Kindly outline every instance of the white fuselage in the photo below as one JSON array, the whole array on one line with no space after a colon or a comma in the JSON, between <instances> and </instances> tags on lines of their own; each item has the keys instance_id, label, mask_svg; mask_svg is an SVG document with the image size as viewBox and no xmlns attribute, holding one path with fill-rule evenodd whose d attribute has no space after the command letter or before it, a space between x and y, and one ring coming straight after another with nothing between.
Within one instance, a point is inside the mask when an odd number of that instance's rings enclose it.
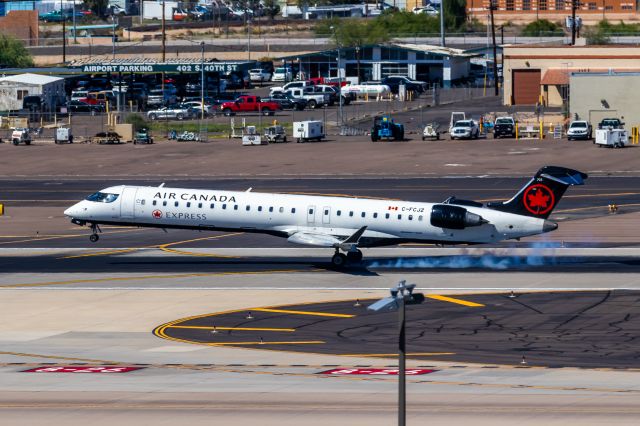
<instances>
[{"instance_id":1,"label":"white fuselage","mask_svg":"<svg viewBox=\"0 0 640 426\"><path fill-rule=\"evenodd\" d=\"M431 210L435 203L410 202L338 197L170 188L162 187L119 186L104 189L100 193L118 195L111 202L83 200L66 210L65 214L77 222L93 224L115 224L169 228L220 230L236 230L267 233L287 237L300 232L345 238L364 226L368 227L362 237L362 246L396 244L403 241L425 241L446 243L488 243L534 235L542 233L545 220L503 212L481 207L463 206L470 212L482 216L488 223L463 229L449 229L432 226L430 222Z\"/></svg>"}]
</instances>

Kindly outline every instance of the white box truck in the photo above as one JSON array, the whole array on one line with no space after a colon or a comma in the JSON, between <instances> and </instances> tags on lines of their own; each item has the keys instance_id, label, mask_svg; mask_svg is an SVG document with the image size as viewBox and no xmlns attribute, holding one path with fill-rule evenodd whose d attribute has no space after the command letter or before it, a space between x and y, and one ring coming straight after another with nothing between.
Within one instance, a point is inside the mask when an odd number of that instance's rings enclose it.
<instances>
[{"instance_id":1,"label":"white box truck","mask_svg":"<svg viewBox=\"0 0 640 426\"><path fill-rule=\"evenodd\" d=\"M629 134L627 130L621 129L604 128L602 129L596 129L596 137L594 143L600 146L609 146L615 148L622 148L629 144Z\"/></svg>"},{"instance_id":2,"label":"white box truck","mask_svg":"<svg viewBox=\"0 0 640 426\"><path fill-rule=\"evenodd\" d=\"M321 121L302 121L298 122L293 122L293 137L296 139L297 143L301 143L306 142L310 140L315 140L320 141L325 137L324 130L324 123Z\"/></svg>"},{"instance_id":3,"label":"white box truck","mask_svg":"<svg viewBox=\"0 0 640 426\"><path fill-rule=\"evenodd\" d=\"M162 20L162 2L152 1L143 1L143 19L147 19ZM179 7L177 1L164 1L165 9L165 20L173 20L173 11Z\"/></svg>"}]
</instances>

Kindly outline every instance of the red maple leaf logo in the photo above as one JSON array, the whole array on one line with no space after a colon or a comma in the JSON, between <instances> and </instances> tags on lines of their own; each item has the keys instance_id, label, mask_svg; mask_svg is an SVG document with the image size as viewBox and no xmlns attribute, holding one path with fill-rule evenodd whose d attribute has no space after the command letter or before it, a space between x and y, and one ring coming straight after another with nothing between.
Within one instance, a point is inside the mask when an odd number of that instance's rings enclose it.
<instances>
[{"instance_id":1,"label":"red maple leaf logo","mask_svg":"<svg viewBox=\"0 0 640 426\"><path fill-rule=\"evenodd\" d=\"M152 212L152 216L156 219L160 219L162 216L162 212L158 210L155 210Z\"/></svg>"},{"instance_id":2,"label":"red maple leaf logo","mask_svg":"<svg viewBox=\"0 0 640 426\"><path fill-rule=\"evenodd\" d=\"M533 208L536 207L543 208L547 207L550 196L546 195L544 195L540 189L533 194L529 194L528 196L528 200L529 206Z\"/></svg>"}]
</instances>

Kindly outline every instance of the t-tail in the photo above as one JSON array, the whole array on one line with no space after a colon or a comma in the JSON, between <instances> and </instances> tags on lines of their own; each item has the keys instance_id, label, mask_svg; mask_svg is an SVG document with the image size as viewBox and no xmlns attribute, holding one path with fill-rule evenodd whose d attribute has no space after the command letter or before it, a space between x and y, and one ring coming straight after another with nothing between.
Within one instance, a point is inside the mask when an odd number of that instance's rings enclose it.
<instances>
[{"instance_id":1,"label":"t-tail","mask_svg":"<svg viewBox=\"0 0 640 426\"><path fill-rule=\"evenodd\" d=\"M505 202L488 203L487 207L500 211L544 219L548 218L569 186L576 185L583 185L588 176L587 174L574 170L562 167L552 166L546 166L541 168L531 180L512 198Z\"/></svg>"}]
</instances>

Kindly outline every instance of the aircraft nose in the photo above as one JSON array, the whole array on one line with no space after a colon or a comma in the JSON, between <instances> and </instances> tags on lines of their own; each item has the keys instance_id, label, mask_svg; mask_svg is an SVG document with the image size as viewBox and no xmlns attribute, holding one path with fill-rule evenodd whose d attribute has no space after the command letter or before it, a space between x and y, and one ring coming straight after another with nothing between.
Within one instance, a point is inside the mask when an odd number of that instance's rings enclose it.
<instances>
[{"instance_id":1,"label":"aircraft nose","mask_svg":"<svg viewBox=\"0 0 640 426\"><path fill-rule=\"evenodd\" d=\"M79 204L79 203L76 204L68 208L64 211L64 215L72 218L78 216L80 211Z\"/></svg>"}]
</instances>

